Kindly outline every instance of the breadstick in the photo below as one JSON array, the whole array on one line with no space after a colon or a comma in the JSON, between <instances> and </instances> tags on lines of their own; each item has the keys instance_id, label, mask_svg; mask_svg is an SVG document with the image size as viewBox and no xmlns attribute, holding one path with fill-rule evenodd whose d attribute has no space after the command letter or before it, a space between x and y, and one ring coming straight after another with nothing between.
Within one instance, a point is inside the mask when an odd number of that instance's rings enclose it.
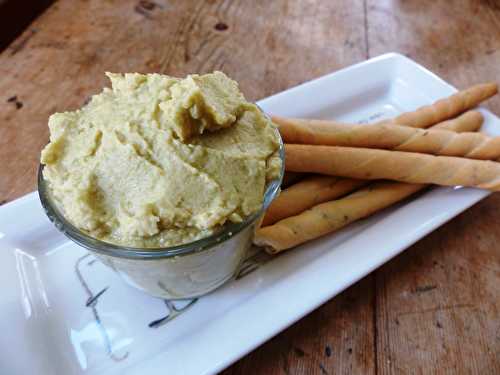
<instances>
[{"instance_id":1,"label":"breadstick","mask_svg":"<svg viewBox=\"0 0 500 375\"><path fill-rule=\"evenodd\" d=\"M480 112L473 110L466 112L459 116L455 118L441 122L431 127L435 129L448 130L458 132L474 132L480 129L483 123L484 119L483 115Z\"/></svg>"},{"instance_id":2,"label":"breadstick","mask_svg":"<svg viewBox=\"0 0 500 375\"><path fill-rule=\"evenodd\" d=\"M384 182L378 182L371 185L340 199L320 204L296 216L290 217L280 221L273 225L258 229L253 242L259 246L264 246L267 252L274 254L298 245L310 240L324 235L339 229L354 221L368 216L422 189L426 185Z\"/></svg>"},{"instance_id":3,"label":"breadstick","mask_svg":"<svg viewBox=\"0 0 500 375\"><path fill-rule=\"evenodd\" d=\"M299 144L322 145L356 147L386 149L449 156L459 156L476 159L489 160L500 158L500 137L492 138L484 134L476 133L458 133L447 130L427 130L396 125L386 124L371 125L371 126L355 124L342 124L332 121L293 119L275 118L274 121L279 124L279 129L285 142Z\"/></svg>"},{"instance_id":4,"label":"breadstick","mask_svg":"<svg viewBox=\"0 0 500 375\"><path fill-rule=\"evenodd\" d=\"M278 222L274 225L264 227L258 230L254 242L258 245L265 246L267 251L273 254L339 229L353 221L366 217L379 210L393 204L426 187L426 185L418 185L393 182L374 182L367 187L342 199L321 204L299 215ZM460 132L471 132L479 129L483 121L483 117L479 112L469 111L454 119L445 121L433 127ZM286 207L293 202L293 199L283 199L281 206ZM293 198L292 193L287 198ZM331 218L326 222L325 217Z\"/></svg>"},{"instance_id":5,"label":"breadstick","mask_svg":"<svg viewBox=\"0 0 500 375\"><path fill-rule=\"evenodd\" d=\"M280 195L274 200L268 209L261 225L264 226L270 225L284 218L296 215L320 203L335 199L341 196L351 192L355 189L369 182L367 181L334 177L330 176L315 175L301 181L282 191Z\"/></svg>"},{"instance_id":6,"label":"breadstick","mask_svg":"<svg viewBox=\"0 0 500 375\"><path fill-rule=\"evenodd\" d=\"M313 176L303 181L304 183L296 184L285 190L273 201L268 209L263 221L263 226L272 224L277 221L290 216L295 215L317 204L332 200L344 194L348 194L347 186L352 186L351 192L360 186L354 182L359 180L331 177L326 177ZM479 112L473 111L469 111L455 119L443 122L434 126L445 129L453 130L457 132L475 131L482 125L483 117ZM300 173L286 172L285 177L290 173L292 180L296 175L303 176ZM336 181L336 185L332 186L325 182L328 178L331 182ZM291 183L285 183L285 178L282 186L287 186ZM320 179L324 183L317 183Z\"/></svg>"},{"instance_id":7,"label":"breadstick","mask_svg":"<svg viewBox=\"0 0 500 375\"><path fill-rule=\"evenodd\" d=\"M430 105L424 106L412 112L404 113L390 120L381 121L380 123L389 123L421 128L425 128L442 121L451 118L476 106L481 102L496 94L498 90L496 83L489 83L479 84L458 92L450 97L439 100Z\"/></svg>"},{"instance_id":8,"label":"breadstick","mask_svg":"<svg viewBox=\"0 0 500 375\"><path fill-rule=\"evenodd\" d=\"M342 199L321 204L299 215L278 222L274 225L263 227L257 231L254 244L265 246L267 251L273 254L336 230L354 221L370 215L376 211L391 205L426 187L428 185L417 185L394 182L374 182L367 187ZM481 126L483 121L483 116L478 111L469 111L456 118L440 123L432 127L461 132L470 132L478 130ZM268 210L273 210L272 215L281 215L278 217L286 217L288 211L284 211L295 202L300 202L300 198L294 199L295 194L285 194L286 190L273 203ZM316 218L310 216L325 209L330 213L331 225L322 228L317 223ZM337 180L337 184L346 181L358 181L350 179L338 179L334 177L330 177ZM325 196L315 189L310 189L318 196ZM294 226L294 233L287 225ZM268 223L272 223L274 219L268 219ZM319 219L324 221L324 215Z\"/></svg>"},{"instance_id":9,"label":"breadstick","mask_svg":"<svg viewBox=\"0 0 500 375\"><path fill-rule=\"evenodd\" d=\"M422 183L453 186L460 185L474 187L496 191L500 191L500 163L490 161L478 160L395 151L331 146L291 145L286 143L285 148L286 156L285 169L296 172L309 172L361 179L386 179L412 183Z\"/></svg>"},{"instance_id":10,"label":"breadstick","mask_svg":"<svg viewBox=\"0 0 500 375\"><path fill-rule=\"evenodd\" d=\"M334 121L310 120L294 119L289 119L277 116L272 116L273 122L277 124L281 135L286 143L321 144L321 139L327 137L328 133L332 131L332 127L338 133L350 127L368 127L368 125L358 125L350 124ZM479 129L483 122L483 116L480 112L474 111L469 111L453 119L441 122L431 127L434 129L447 130L457 132L473 132ZM378 123L374 125L388 125L383 123Z\"/></svg>"}]
</instances>

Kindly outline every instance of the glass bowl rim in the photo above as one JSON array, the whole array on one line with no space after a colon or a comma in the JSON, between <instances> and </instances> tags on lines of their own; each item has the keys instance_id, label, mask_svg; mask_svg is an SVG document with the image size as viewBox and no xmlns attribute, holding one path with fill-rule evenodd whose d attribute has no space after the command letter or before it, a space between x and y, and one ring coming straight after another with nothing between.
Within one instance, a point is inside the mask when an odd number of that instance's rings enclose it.
<instances>
[{"instance_id":1,"label":"glass bowl rim","mask_svg":"<svg viewBox=\"0 0 500 375\"><path fill-rule=\"evenodd\" d=\"M225 224L221 230L209 236L184 244L169 247L149 248L142 248L125 246L102 241L87 234L68 221L53 202L46 182L43 177L43 171L44 165L40 164L38 170L38 194L43 208L48 218L60 232L73 241L87 249L104 255L121 258L144 260L150 260L183 256L204 251L209 249L231 238L258 220L279 192L284 174L285 162L285 154L283 141L277 128L276 129L279 144L278 155L281 161L281 166L278 178L271 181L267 184L262 205L258 211L251 215L245 218L242 222Z\"/></svg>"}]
</instances>

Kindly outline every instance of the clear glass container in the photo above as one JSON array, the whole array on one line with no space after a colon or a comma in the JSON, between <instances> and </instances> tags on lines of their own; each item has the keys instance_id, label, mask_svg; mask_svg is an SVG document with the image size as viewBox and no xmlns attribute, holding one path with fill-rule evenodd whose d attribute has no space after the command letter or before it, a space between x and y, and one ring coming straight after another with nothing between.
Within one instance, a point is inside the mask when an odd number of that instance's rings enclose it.
<instances>
[{"instance_id":1,"label":"clear glass container","mask_svg":"<svg viewBox=\"0 0 500 375\"><path fill-rule=\"evenodd\" d=\"M70 223L63 215L51 197L50 191L43 177L43 165L40 165L38 173L38 192L43 207L48 217L59 230L70 239L93 253L105 264L118 273L125 282L151 295L166 299L185 299L198 297L212 291L233 277L251 245L254 232L269 204L278 195L284 171L284 147L280 136L279 154L282 164L279 177L267 184L262 206L260 210L239 223L230 223L223 226L221 230L210 236L187 244L163 248L136 248L123 246L101 241L88 235Z\"/></svg>"}]
</instances>

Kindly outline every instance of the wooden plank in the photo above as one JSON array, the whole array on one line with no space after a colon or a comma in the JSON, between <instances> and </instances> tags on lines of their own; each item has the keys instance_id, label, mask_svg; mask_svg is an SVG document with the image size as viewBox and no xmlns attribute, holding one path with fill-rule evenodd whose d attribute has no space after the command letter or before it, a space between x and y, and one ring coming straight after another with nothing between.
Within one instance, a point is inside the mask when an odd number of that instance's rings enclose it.
<instances>
[{"instance_id":1,"label":"wooden plank","mask_svg":"<svg viewBox=\"0 0 500 375\"><path fill-rule=\"evenodd\" d=\"M497 214L500 208L500 197L493 195L435 232L380 269L376 274L376 338L378 374L405 373L461 373L500 374L500 290L498 286L500 278L500 254L497 247L500 242L500 221ZM391 51L401 52L423 64L453 84L463 87L479 82L499 79L500 67L497 62L500 55L500 9L494 2L458 1L383 2L371 0L367 4L368 26L368 49L372 56ZM498 96L486 105L495 112L500 114L500 100Z\"/></svg>"},{"instance_id":2,"label":"wooden plank","mask_svg":"<svg viewBox=\"0 0 500 375\"><path fill-rule=\"evenodd\" d=\"M51 113L78 107L105 84L104 71L126 71L159 72L181 76L191 72L205 72L220 69L237 79L248 98L254 100L365 59L364 31L359 27L364 21L362 0L338 2L300 1L247 2L243 1L172 2L164 1L80 1L63 0L56 3L0 56L0 117L3 125L0 129L0 159L3 163L0 179L0 200L11 200L34 189L39 152L47 140L47 118ZM307 373L325 373L374 372L372 282L370 277L338 297L238 363L225 373L252 373L257 360L262 373L298 370Z\"/></svg>"},{"instance_id":3,"label":"wooden plank","mask_svg":"<svg viewBox=\"0 0 500 375\"><path fill-rule=\"evenodd\" d=\"M422 64L452 84L461 87L484 81L498 80L499 76L498 60L500 56L500 7L496 1L463 0L443 1L426 0L413 2L407 1L397 2L387 1L367 0L367 26L368 50L370 57L389 52L400 52ZM488 101L487 107L498 110L500 106L500 97L498 96Z\"/></svg>"},{"instance_id":4,"label":"wooden plank","mask_svg":"<svg viewBox=\"0 0 500 375\"><path fill-rule=\"evenodd\" d=\"M500 374L500 292L498 285L500 274L500 255L497 250L500 236L497 229L500 225L500 220L497 213L500 206L500 197L494 195L463 214L427 237L377 272L377 338L379 373L457 373Z\"/></svg>"}]
</instances>

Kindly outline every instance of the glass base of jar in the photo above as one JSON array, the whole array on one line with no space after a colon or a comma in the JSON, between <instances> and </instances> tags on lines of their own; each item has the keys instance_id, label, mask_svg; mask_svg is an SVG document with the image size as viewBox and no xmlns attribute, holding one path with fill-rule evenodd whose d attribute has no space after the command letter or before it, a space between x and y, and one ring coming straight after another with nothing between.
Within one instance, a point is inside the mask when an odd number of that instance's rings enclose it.
<instances>
[{"instance_id":1,"label":"glass base of jar","mask_svg":"<svg viewBox=\"0 0 500 375\"><path fill-rule=\"evenodd\" d=\"M130 259L104 255L94 251L94 255L103 263L117 272L124 281L131 286L155 297L171 300L196 298L211 292L230 280L236 273L240 265L246 256L251 245L255 225L251 225L229 239L201 252L195 252L184 255L166 258L148 259Z\"/></svg>"}]
</instances>

